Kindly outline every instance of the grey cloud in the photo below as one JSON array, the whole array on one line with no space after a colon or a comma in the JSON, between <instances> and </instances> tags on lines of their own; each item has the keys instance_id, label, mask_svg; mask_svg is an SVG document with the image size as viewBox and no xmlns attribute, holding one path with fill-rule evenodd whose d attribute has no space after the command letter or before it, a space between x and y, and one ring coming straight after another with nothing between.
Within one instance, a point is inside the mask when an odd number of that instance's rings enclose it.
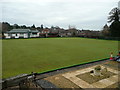
<instances>
[{"instance_id":1,"label":"grey cloud","mask_svg":"<svg viewBox=\"0 0 120 90\"><path fill-rule=\"evenodd\" d=\"M69 2L49 2L29 2L6 2L2 3L3 5L2 9L3 11L3 20L6 21L7 21L13 24L15 23L19 24L23 24L30 25L34 24L38 26L40 26L40 24L44 24L44 25L49 27L52 25L57 25L61 27L66 28L69 26L67 25L74 25L78 28L80 29L83 28L100 29L106 22L107 24L107 18L109 11L117 5L117 0L116 1L116 2L106 0L106 2L97 2L93 0L93 2L73 2L75 1Z\"/></svg>"}]
</instances>

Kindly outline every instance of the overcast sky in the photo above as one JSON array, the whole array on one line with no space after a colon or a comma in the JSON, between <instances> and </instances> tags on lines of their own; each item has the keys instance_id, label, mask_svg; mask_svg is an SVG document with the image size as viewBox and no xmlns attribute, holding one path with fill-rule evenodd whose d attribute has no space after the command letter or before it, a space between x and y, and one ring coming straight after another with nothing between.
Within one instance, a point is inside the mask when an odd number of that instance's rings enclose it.
<instances>
[{"instance_id":1,"label":"overcast sky","mask_svg":"<svg viewBox=\"0 0 120 90\"><path fill-rule=\"evenodd\" d=\"M117 7L118 7L118 1L120 1L120 0L1 0L0 3L0 8L2 11L2 21L7 22L8 22L11 24L15 24L31 26L31 25L35 24L35 26L40 26L42 23L45 27L58 26L67 29L69 25L74 26L78 29L88 29L97 30L101 30L102 28L107 22L108 13L110 12L112 8Z\"/></svg>"}]
</instances>

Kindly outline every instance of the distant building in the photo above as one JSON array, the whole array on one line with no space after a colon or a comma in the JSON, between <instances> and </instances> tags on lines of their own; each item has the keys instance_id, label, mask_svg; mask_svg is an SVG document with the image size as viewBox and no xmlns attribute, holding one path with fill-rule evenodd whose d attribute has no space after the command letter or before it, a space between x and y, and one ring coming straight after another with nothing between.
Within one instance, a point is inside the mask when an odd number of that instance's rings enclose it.
<instances>
[{"instance_id":1,"label":"distant building","mask_svg":"<svg viewBox=\"0 0 120 90\"><path fill-rule=\"evenodd\" d=\"M96 31L88 30L78 30L77 32L77 36L82 37L95 38L99 37L100 35L100 31Z\"/></svg>"},{"instance_id":2,"label":"distant building","mask_svg":"<svg viewBox=\"0 0 120 90\"><path fill-rule=\"evenodd\" d=\"M8 31L4 33L5 38L28 38L35 37L39 37L39 33L38 30L34 30L26 29L13 29L10 31Z\"/></svg>"},{"instance_id":3,"label":"distant building","mask_svg":"<svg viewBox=\"0 0 120 90\"><path fill-rule=\"evenodd\" d=\"M100 31L83 30L79 30L75 28L71 28L70 26L70 28L65 30L61 28L57 27L54 27L50 28L44 28L40 30L39 30L40 28L34 30L28 29L12 29L11 31L7 31L3 33L4 38L26 38L41 37L86 37L95 38L99 36L100 36ZM105 33L106 35L106 31L110 28L106 25L105 24L104 29L103 33Z\"/></svg>"},{"instance_id":4,"label":"distant building","mask_svg":"<svg viewBox=\"0 0 120 90\"><path fill-rule=\"evenodd\" d=\"M105 27L104 25L103 30L109 30L109 28L107 24L105 24Z\"/></svg>"},{"instance_id":5,"label":"distant building","mask_svg":"<svg viewBox=\"0 0 120 90\"><path fill-rule=\"evenodd\" d=\"M108 36L109 34L109 28L107 24L103 27L103 30L101 32L103 36Z\"/></svg>"},{"instance_id":6,"label":"distant building","mask_svg":"<svg viewBox=\"0 0 120 90\"><path fill-rule=\"evenodd\" d=\"M70 29L65 30L66 35L69 37L76 36L77 30L73 28L72 30L72 28Z\"/></svg>"},{"instance_id":7,"label":"distant building","mask_svg":"<svg viewBox=\"0 0 120 90\"><path fill-rule=\"evenodd\" d=\"M39 37L39 33L41 33L37 30L31 30L30 35L30 37Z\"/></svg>"},{"instance_id":8,"label":"distant building","mask_svg":"<svg viewBox=\"0 0 120 90\"><path fill-rule=\"evenodd\" d=\"M48 35L48 37L64 37L64 35L63 35L65 32L65 30L57 26L56 27L52 26L51 25L50 32Z\"/></svg>"},{"instance_id":9,"label":"distant building","mask_svg":"<svg viewBox=\"0 0 120 90\"><path fill-rule=\"evenodd\" d=\"M50 33L50 30L48 29L43 29L40 33L40 37L48 37L48 33Z\"/></svg>"}]
</instances>

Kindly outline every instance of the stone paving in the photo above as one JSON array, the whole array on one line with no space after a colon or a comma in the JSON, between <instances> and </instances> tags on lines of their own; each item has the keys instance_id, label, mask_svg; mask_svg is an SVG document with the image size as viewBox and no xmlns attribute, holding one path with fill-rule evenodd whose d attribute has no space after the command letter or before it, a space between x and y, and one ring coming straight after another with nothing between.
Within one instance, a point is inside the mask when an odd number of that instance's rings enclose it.
<instances>
[{"instance_id":1,"label":"stone paving","mask_svg":"<svg viewBox=\"0 0 120 90\"><path fill-rule=\"evenodd\" d=\"M109 86L118 82L118 75L119 71L111 68L107 67L107 70L115 74L116 75L111 76L108 78L107 78L100 80L97 82L90 84L89 83L85 81L80 78L77 77L77 75L83 74L89 72L95 68L96 66L97 65L83 69L71 72L63 74L61 75L63 76L67 79L69 80L81 88L85 88L83 89L88 88L105 88ZM101 65L100 64L101 68L105 68L105 66Z\"/></svg>"}]
</instances>

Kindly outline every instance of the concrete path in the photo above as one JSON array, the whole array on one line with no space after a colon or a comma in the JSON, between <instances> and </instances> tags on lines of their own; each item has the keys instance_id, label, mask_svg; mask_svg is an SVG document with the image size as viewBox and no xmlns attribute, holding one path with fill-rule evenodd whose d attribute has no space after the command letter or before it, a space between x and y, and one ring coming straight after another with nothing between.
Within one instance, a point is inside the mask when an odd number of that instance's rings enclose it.
<instances>
[{"instance_id":1,"label":"concrete path","mask_svg":"<svg viewBox=\"0 0 120 90\"><path fill-rule=\"evenodd\" d=\"M81 88L85 88L83 89L88 88L105 88L113 84L118 82L118 74L119 72L118 71L107 67L107 70L111 72L117 74L115 75L114 75L108 78L100 80L97 82L90 84L83 80L77 77L77 75L83 74L89 72L95 68L96 66L97 65L94 66L80 70L75 71L63 74L61 75L63 76L67 79L69 80ZM106 67L101 65L100 64L101 68L105 68Z\"/></svg>"}]
</instances>

